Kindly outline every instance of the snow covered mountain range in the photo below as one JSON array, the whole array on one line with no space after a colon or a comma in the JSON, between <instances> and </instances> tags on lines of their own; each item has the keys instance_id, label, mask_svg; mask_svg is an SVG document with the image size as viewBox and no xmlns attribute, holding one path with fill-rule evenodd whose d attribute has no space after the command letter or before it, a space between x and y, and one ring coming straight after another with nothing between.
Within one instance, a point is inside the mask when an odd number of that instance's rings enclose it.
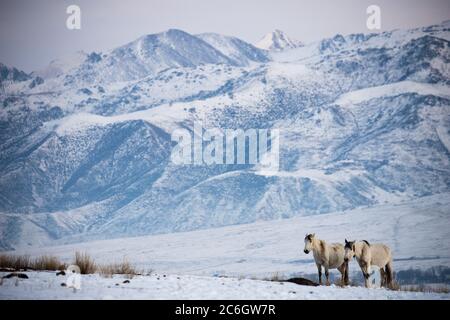
<instances>
[{"instance_id":1,"label":"snow covered mountain range","mask_svg":"<svg viewBox=\"0 0 450 320\"><path fill-rule=\"evenodd\" d=\"M331 212L416 198L450 191L450 20L434 26L372 34L340 35L302 46L285 44L264 50L236 38L211 33L196 35L173 29L159 34L148 35L107 52L78 53L52 62L46 69L27 74L17 69L0 65L0 248L4 250L59 242L69 242L189 230ZM192 128L193 121L202 121L205 128L280 128L280 171L267 173L252 165L180 166L170 162L171 132L179 127Z\"/></svg>"}]
</instances>

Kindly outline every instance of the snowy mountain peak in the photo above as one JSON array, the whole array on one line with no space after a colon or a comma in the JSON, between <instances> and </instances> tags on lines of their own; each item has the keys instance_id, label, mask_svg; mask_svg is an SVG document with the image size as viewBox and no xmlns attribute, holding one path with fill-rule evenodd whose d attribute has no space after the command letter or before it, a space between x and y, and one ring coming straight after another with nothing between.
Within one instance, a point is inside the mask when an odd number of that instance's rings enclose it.
<instances>
[{"instance_id":1,"label":"snowy mountain peak","mask_svg":"<svg viewBox=\"0 0 450 320\"><path fill-rule=\"evenodd\" d=\"M287 49L291 49L303 46L302 42L289 38L283 31L279 30L274 31L269 33L264 36L255 46L259 48L271 51L281 51Z\"/></svg>"}]
</instances>

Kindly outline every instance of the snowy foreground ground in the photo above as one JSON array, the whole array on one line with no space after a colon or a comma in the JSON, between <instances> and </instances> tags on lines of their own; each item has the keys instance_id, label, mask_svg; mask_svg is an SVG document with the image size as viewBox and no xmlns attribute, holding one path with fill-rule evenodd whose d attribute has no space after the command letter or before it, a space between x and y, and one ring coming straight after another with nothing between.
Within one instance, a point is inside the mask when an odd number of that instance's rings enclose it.
<instances>
[{"instance_id":1,"label":"snowy foreground ground","mask_svg":"<svg viewBox=\"0 0 450 320\"><path fill-rule=\"evenodd\" d=\"M65 280L52 273L32 273L29 279L19 280L17 287L14 280L6 279L0 289L0 298L158 298L198 298L301 299L429 299L450 299L450 294L437 294L396 292L379 289L324 287L307 287L286 283L282 284L266 281L249 280L276 277L284 279L304 275L315 276L316 270L312 255L303 254L303 239L306 233L315 233L320 238L332 242L343 242L345 238L387 243L394 252L394 270L425 269L435 266L450 267L450 194L441 194L406 203L392 204L343 212L234 226L189 232L100 241L36 248L27 248L10 253L37 256L44 254L55 255L70 264L76 251L87 252L99 263L121 262L125 259L144 272L151 272L152 276L140 276L133 278L129 284L122 284L123 278L113 279L96 276L83 276L81 292L75 293L59 285ZM351 279L360 273L358 265L353 261L350 265Z\"/></svg>"},{"instance_id":2,"label":"snowy foreground ground","mask_svg":"<svg viewBox=\"0 0 450 320\"><path fill-rule=\"evenodd\" d=\"M56 276L56 272L33 272L28 274L30 278L21 280L11 279L4 279L3 284L0 288L0 299L153 299L450 299L450 294L422 293L393 291L382 289L367 289L360 287L341 288L334 286L329 287L323 286L319 287L303 286L290 283L244 279L182 275L178 276L172 275L153 274L149 276L137 276L125 283L125 278L118 276L111 278L106 278L96 275L87 275L82 277L81 289L76 291L60 286L66 277Z\"/></svg>"}]
</instances>

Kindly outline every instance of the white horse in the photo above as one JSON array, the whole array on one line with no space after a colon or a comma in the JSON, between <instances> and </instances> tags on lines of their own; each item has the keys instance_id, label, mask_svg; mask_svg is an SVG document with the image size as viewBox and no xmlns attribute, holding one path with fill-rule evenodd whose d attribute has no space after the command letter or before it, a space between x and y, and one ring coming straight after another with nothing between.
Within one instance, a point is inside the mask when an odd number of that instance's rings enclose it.
<instances>
[{"instance_id":1,"label":"white horse","mask_svg":"<svg viewBox=\"0 0 450 320\"><path fill-rule=\"evenodd\" d=\"M381 285L387 286L392 288L393 282L393 275L392 254L390 248L383 244L369 244L369 242L365 240L361 241L348 241L345 238L345 260L348 264L348 261L355 257L363 273L365 280L365 286L370 287L369 279L371 272L371 266L374 265L380 268Z\"/></svg>"},{"instance_id":2,"label":"white horse","mask_svg":"<svg viewBox=\"0 0 450 320\"><path fill-rule=\"evenodd\" d=\"M318 271L319 279L319 284L322 284L322 265L325 270L326 281L326 285L330 285L329 278L329 269L338 269L341 274L341 285L348 285L348 263L344 259L344 255L345 251L343 245L338 243L333 243L329 245L323 240L321 240L315 237L315 234L307 234L304 240L305 244L304 251L307 255L311 251L312 251Z\"/></svg>"}]
</instances>

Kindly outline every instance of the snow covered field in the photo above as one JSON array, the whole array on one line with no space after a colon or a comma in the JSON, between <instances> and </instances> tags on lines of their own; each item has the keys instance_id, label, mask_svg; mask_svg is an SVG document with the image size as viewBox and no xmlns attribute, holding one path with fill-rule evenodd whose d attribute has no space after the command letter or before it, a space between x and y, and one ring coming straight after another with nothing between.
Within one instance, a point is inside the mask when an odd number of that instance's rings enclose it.
<instances>
[{"instance_id":1,"label":"snow covered field","mask_svg":"<svg viewBox=\"0 0 450 320\"><path fill-rule=\"evenodd\" d=\"M15 254L28 254L33 257L45 254L54 255L71 264L75 251L88 252L98 262L104 263L121 262L124 258L139 268L164 273L199 275L214 275L268 277L276 273L287 276L315 273L316 269L312 255L303 254L303 240L306 233L315 233L319 238L332 242L344 242L345 237L349 240L367 240L372 243L383 242L390 246L394 254L394 267L396 271L412 268L427 268L439 265L450 266L450 243L441 239L450 239L450 194L446 193L419 199L412 202L377 206L335 213L294 218L186 232L117 239L35 248L28 248L11 252ZM351 265L351 271L360 270L354 261Z\"/></svg>"},{"instance_id":2,"label":"snow covered field","mask_svg":"<svg viewBox=\"0 0 450 320\"><path fill-rule=\"evenodd\" d=\"M0 287L0 299L137 299L450 299L450 294L424 293L393 291L382 289L367 289L360 287L341 288L333 286L329 287L318 287L304 286L288 283L243 279L198 276L153 274L149 276L138 276L131 279L129 283L123 283L124 278L117 276L113 278L104 278L97 275L87 275L82 277L81 290L75 291L70 288L62 287L61 283L65 281L64 277L56 276L54 272L29 272L30 279L20 279L17 284L15 279L5 279Z\"/></svg>"},{"instance_id":3,"label":"snow covered field","mask_svg":"<svg viewBox=\"0 0 450 320\"><path fill-rule=\"evenodd\" d=\"M120 262L125 259L144 271L169 276L138 276L126 285L121 284L122 279L107 279L96 276L83 276L83 292L75 295L64 288L59 288L62 277L56 277L54 273L33 273L30 280L21 280L17 288L6 281L0 288L0 298L62 297L100 298L109 296L117 298L250 298L258 299L271 298L313 299L342 298L356 299L423 298L450 298L448 294L437 295L391 292L380 289L349 288L351 289L305 287L287 283L281 284L264 281L255 281L248 278L266 279L276 275L281 278L315 274L316 270L312 255L303 254L303 238L306 233L315 232L318 237L330 241L343 242L344 238L351 240L356 239L387 243L394 252L394 270L425 269L435 266L450 266L450 243L441 239L450 239L450 194L442 194L419 199L413 202L384 205L337 213L287 219L188 232L109 240L18 250L13 254L29 254L33 256L48 254L56 256L70 264L76 251L88 252L98 263ZM351 262L351 278L360 273L356 262Z\"/></svg>"}]
</instances>

